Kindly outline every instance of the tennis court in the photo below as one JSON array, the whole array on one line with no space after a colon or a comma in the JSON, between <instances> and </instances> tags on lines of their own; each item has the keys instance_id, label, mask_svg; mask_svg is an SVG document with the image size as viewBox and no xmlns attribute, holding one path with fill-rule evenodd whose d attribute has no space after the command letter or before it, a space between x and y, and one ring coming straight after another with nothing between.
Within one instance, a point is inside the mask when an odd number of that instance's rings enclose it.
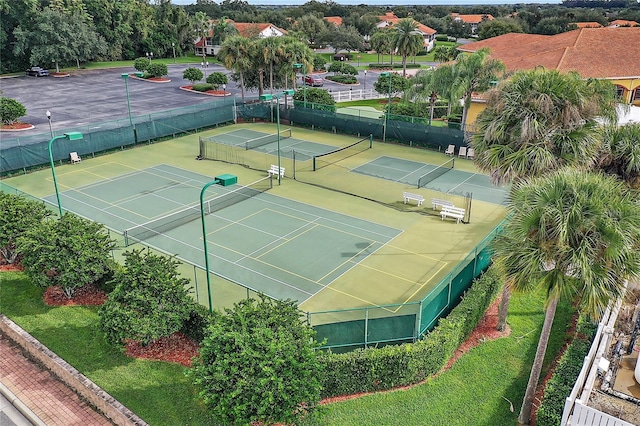
<instances>
[{"instance_id":1,"label":"tennis court","mask_svg":"<svg viewBox=\"0 0 640 426\"><path fill-rule=\"evenodd\" d=\"M440 165L436 165L388 156L381 156L365 164L350 170L352 172L384 179L427 188L448 194L463 195L470 192L473 198L495 204L504 204L509 191L509 187L498 187L491 184L488 176L455 169L455 161L466 161L453 158Z\"/></svg>"},{"instance_id":2,"label":"tennis court","mask_svg":"<svg viewBox=\"0 0 640 426\"><path fill-rule=\"evenodd\" d=\"M272 134L266 133L251 129L239 129L225 133L219 134L214 137L209 138L209 140L241 148L256 150L275 155L277 155L278 147L278 133ZM297 158L304 161L316 155L326 153L335 150L335 146L294 138L291 127L280 131L280 152L283 157L292 158L294 150Z\"/></svg>"},{"instance_id":3,"label":"tennis court","mask_svg":"<svg viewBox=\"0 0 640 426\"><path fill-rule=\"evenodd\" d=\"M415 269L416 278L422 277L421 285L425 285L424 273L433 274L447 263L411 252L389 244L403 232L391 227L270 194L270 179L262 179L252 185L210 186L205 194L204 203L210 269L216 274L279 299L289 298L303 303L332 284L336 279L356 268L360 273L384 270L388 274L396 268L372 258L392 253L401 254L406 258L400 268ZM64 209L101 222L113 229L127 231L129 240L138 240L198 265L204 265L204 254L199 199L201 188L213 178L172 166L163 164L141 170L137 170L60 193ZM400 286L389 292L390 300L405 302L416 292L415 281L407 280L406 287ZM338 296L366 301L373 287L368 286L351 290L347 288L333 289ZM55 204L55 196L48 196L47 200Z\"/></svg>"}]
</instances>

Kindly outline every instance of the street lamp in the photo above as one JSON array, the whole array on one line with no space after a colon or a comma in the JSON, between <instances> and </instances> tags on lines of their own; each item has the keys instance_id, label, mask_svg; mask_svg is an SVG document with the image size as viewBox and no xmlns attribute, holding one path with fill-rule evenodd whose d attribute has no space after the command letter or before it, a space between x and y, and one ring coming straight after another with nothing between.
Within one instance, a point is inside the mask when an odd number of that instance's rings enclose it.
<instances>
[{"instance_id":1,"label":"street lamp","mask_svg":"<svg viewBox=\"0 0 640 426\"><path fill-rule=\"evenodd\" d=\"M51 138L55 137L54 136L52 129L51 117L51 113L48 109L46 112L46 114L48 121L50 132Z\"/></svg>"},{"instance_id":2,"label":"street lamp","mask_svg":"<svg viewBox=\"0 0 640 426\"><path fill-rule=\"evenodd\" d=\"M294 63L293 66L294 69L302 69L303 73L303 98L304 106L306 109L306 80L305 82L306 76L306 67L301 63Z\"/></svg>"},{"instance_id":3,"label":"street lamp","mask_svg":"<svg viewBox=\"0 0 640 426\"><path fill-rule=\"evenodd\" d=\"M132 118L130 103L130 99L128 85L128 80L131 74L127 73L122 73L120 77L124 79L125 83L127 102L129 119L130 121L130 125L133 129L135 143L137 144L138 141L137 136L137 131L133 123ZM137 77L141 77L145 74L141 72L134 72L133 75Z\"/></svg>"},{"instance_id":4,"label":"street lamp","mask_svg":"<svg viewBox=\"0 0 640 426\"><path fill-rule=\"evenodd\" d=\"M78 140L83 139L83 134L80 132L68 132L61 136L57 136L52 138L49 142L48 147L50 159L50 166L51 166L54 185L60 216L61 217L63 216L63 212L61 204L60 199L56 177L54 162L53 160L52 147L53 142L60 139L74 140Z\"/></svg>"},{"instance_id":5,"label":"street lamp","mask_svg":"<svg viewBox=\"0 0 640 426\"><path fill-rule=\"evenodd\" d=\"M281 168L280 142L280 125L279 100L281 96L293 95L295 90L289 89L282 92L275 94L264 94L259 96L260 101L270 101L276 98L277 102L276 106L277 124L277 150L278 172L278 185L282 184L281 183L281 176L280 172Z\"/></svg>"},{"instance_id":6,"label":"street lamp","mask_svg":"<svg viewBox=\"0 0 640 426\"><path fill-rule=\"evenodd\" d=\"M201 64L202 68L203 66L205 81L207 76L206 69L208 68L209 62L207 61L203 61Z\"/></svg>"},{"instance_id":7,"label":"street lamp","mask_svg":"<svg viewBox=\"0 0 640 426\"><path fill-rule=\"evenodd\" d=\"M173 52L174 64L176 63L176 57L175 48L175 44L176 43L172 42L172 48Z\"/></svg>"},{"instance_id":8,"label":"street lamp","mask_svg":"<svg viewBox=\"0 0 640 426\"><path fill-rule=\"evenodd\" d=\"M226 96L226 84L222 84L223 97L224 96Z\"/></svg>"},{"instance_id":9,"label":"street lamp","mask_svg":"<svg viewBox=\"0 0 640 426\"><path fill-rule=\"evenodd\" d=\"M147 51L146 56L149 60L150 65L151 64L153 56L153 52L148 52Z\"/></svg>"},{"instance_id":10,"label":"street lamp","mask_svg":"<svg viewBox=\"0 0 640 426\"><path fill-rule=\"evenodd\" d=\"M366 92L366 81L367 75L367 71L365 68L364 73L364 82L363 94L363 98L367 95L364 92Z\"/></svg>"},{"instance_id":11,"label":"street lamp","mask_svg":"<svg viewBox=\"0 0 640 426\"><path fill-rule=\"evenodd\" d=\"M205 268L208 294L210 313L213 309L212 304L211 285L210 281L209 262L208 251L207 236L205 218L203 197L205 192L208 187L216 183L217 183L217 179L206 184L202 189L200 195L200 205L201 217L203 236L204 252L205 260Z\"/></svg>"},{"instance_id":12,"label":"street lamp","mask_svg":"<svg viewBox=\"0 0 640 426\"><path fill-rule=\"evenodd\" d=\"M391 104L392 84L392 73L390 72L383 72L379 75L382 77L389 77L389 94L387 112L385 119L385 123L383 131L383 142L386 142L386 135L388 124L390 113Z\"/></svg>"}]
</instances>

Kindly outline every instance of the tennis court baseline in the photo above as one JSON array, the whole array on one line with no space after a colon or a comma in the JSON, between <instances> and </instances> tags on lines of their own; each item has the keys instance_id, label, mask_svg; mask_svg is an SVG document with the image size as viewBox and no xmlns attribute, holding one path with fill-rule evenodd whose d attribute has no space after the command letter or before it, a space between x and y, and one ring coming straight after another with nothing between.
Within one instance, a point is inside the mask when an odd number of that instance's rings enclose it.
<instances>
[{"instance_id":1,"label":"tennis court baseline","mask_svg":"<svg viewBox=\"0 0 640 426\"><path fill-rule=\"evenodd\" d=\"M488 176L454 169L450 165L451 159L441 165L436 165L387 156L383 156L350 170L352 172L416 186L421 178L434 171L435 179L421 186L441 192L458 195L463 195L468 192L472 193L473 199L481 200L495 204L505 204L509 190L509 187L498 187L491 184ZM442 167L446 167L445 171L438 171Z\"/></svg>"}]
</instances>

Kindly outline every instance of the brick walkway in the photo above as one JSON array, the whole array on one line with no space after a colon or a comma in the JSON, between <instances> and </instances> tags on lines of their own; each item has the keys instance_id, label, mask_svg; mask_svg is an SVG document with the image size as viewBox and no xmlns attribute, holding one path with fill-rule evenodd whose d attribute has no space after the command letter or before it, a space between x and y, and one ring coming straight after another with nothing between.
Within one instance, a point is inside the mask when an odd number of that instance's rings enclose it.
<instances>
[{"instance_id":1,"label":"brick walkway","mask_svg":"<svg viewBox=\"0 0 640 426\"><path fill-rule=\"evenodd\" d=\"M5 336L0 333L0 381L44 423L48 426L85 426L112 425L111 421L97 412L70 389L48 371L24 356L20 348Z\"/></svg>"}]
</instances>

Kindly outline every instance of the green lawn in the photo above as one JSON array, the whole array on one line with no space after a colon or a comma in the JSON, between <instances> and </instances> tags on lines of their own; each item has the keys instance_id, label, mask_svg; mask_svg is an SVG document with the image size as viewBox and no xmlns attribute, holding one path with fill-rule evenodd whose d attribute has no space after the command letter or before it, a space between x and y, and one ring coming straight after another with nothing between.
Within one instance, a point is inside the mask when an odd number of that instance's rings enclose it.
<instances>
[{"instance_id":1,"label":"green lawn","mask_svg":"<svg viewBox=\"0 0 640 426\"><path fill-rule=\"evenodd\" d=\"M376 394L326 406L324 416L314 424L325 425L365 425L396 424L400 418L403 425L515 425L544 316L542 294L514 295L511 300L509 321L512 331L509 337L483 343L456 362L451 370L408 390ZM10 318L137 414L151 425L173 425L177 424L210 425L203 407L195 401L195 389L184 376L185 368L175 364L129 359L122 352L109 346L98 328L97 308L77 307L47 307L42 301L43 290L35 287L22 273L3 272L0 278L0 311ZM565 334L573 309L566 304L560 304L546 358L553 359L566 338ZM509 412L509 404L503 397L513 401L516 412Z\"/></svg>"},{"instance_id":2,"label":"green lawn","mask_svg":"<svg viewBox=\"0 0 640 426\"><path fill-rule=\"evenodd\" d=\"M352 65L360 69L368 68L368 65L372 63L390 63L391 59L391 55L388 54L384 55L379 55L376 53L369 53L361 52L363 53L351 52L352 58L349 62ZM407 58L407 63L414 63L434 62L434 50L431 50L427 55L419 56L412 56ZM460 43L450 42L443 42L437 41L435 46L458 46ZM326 59L328 63L333 62L334 53L322 53L321 55ZM393 63L402 63L402 57L398 55L393 55Z\"/></svg>"}]
</instances>

